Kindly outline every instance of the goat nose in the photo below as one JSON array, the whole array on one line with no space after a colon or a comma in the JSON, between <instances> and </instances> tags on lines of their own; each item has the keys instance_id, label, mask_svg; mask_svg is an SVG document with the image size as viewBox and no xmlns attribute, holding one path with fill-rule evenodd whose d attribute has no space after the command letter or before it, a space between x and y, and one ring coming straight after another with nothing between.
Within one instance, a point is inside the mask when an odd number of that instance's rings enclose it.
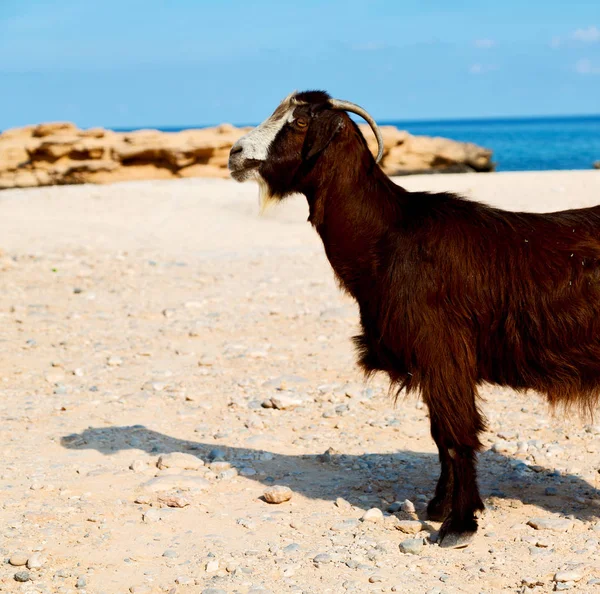
<instances>
[{"instance_id":1,"label":"goat nose","mask_svg":"<svg viewBox=\"0 0 600 594\"><path fill-rule=\"evenodd\" d=\"M242 152L243 148L241 145L237 144L236 144L231 148L230 153L232 155Z\"/></svg>"}]
</instances>

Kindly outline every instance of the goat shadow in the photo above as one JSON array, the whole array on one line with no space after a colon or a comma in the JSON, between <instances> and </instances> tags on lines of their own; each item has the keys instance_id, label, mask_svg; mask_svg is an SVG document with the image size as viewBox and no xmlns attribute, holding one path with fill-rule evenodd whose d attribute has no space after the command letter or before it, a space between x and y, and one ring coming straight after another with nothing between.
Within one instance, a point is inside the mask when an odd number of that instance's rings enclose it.
<instances>
[{"instance_id":1,"label":"goat shadow","mask_svg":"<svg viewBox=\"0 0 600 594\"><path fill-rule=\"evenodd\" d=\"M334 500L341 496L355 506L362 509L406 499L414 499L417 493L431 497L439 471L437 454L407 451L379 454L351 455L328 452L318 455L285 455L261 449L225 446L180 439L157 432L140 425L98 428L91 427L78 434L65 435L61 439L61 444L66 448L75 450L94 449L107 456L128 449L142 450L155 455L176 452L190 453L206 461L210 459L215 449L223 450L225 459L238 468L250 467L256 470L256 474L246 477L268 486L281 483L311 499ZM510 500L510 505L517 506L517 501L585 521L597 519L599 509L592 498L600 497L600 492L580 477L538 466L532 471L516 460L487 450L479 456L480 486L488 508L496 508L499 499ZM554 487L551 495L546 491L548 487Z\"/></svg>"}]
</instances>

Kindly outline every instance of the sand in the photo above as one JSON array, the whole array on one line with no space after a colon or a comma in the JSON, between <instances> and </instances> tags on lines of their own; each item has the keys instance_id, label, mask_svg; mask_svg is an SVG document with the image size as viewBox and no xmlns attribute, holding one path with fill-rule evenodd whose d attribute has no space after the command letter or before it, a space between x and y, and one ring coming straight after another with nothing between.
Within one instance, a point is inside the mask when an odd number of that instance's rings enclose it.
<instances>
[{"instance_id":1,"label":"sand","mask_svg":"<svg viewBox=\"0 0 600 594\"><path fill-rule=\"evenodd\" d=\"M491 387L481 390L490 427L480 459L481 485L487 508L475 543L465 550L441 550L434 542L439 525L419 520L437 479L438 465L425 411L417 398L390 402L384 377L362 384L349 339L357 330L356 306L338 291L318 237L306 222L307 208L300 196L259 218L256 187L225 180L191 180L13 190L0 193L0 419L0 527L0 590L8 592L204 592L208 594L382 592L549 592L556 588L592 593L600 582L600 496L596 491L600 460L599 427L584 418L553 418L540 398ZM506 208L545 211L600 203L600 171L409 177L397 180L410 189L451 190ZM292 498L277 504L265 502L264 491L273 486L290 487ZM389 505L409 499L405 510L391 515ZM288 491L274 490L284 500Z\"/></svg>"}]
</instances>

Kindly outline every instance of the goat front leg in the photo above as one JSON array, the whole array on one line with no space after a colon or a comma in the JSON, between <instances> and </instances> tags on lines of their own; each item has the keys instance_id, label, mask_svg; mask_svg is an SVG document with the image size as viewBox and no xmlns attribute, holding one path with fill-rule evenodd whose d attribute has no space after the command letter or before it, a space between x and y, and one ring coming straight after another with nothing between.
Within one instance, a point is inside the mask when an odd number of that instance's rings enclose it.
<instances>
[{"instance_id":1,"label":"goat front leg","mask_svg":"<svg viewBox=\"0 0 600 594\"><path fill-rule=\"evenodd\" d=\"M432 418L431 421L431 434L438 448L441 469L440 476L437 483L434 496L427 506L427 516L429 520L443 522L450 513L452 506L453 478L452 459L447 447L442 438L439 423Z\"/></svg>"},{"instance_id":2,"label":"goat front leg","mask_svg":"<svg viewBox=\"0 0 600 594\"><path fill-rule=\"evenodd\" d=\"M478 490L475 464L476 453L480 448L479 434L484 428L484 421L476 406L474 386L470 386L440 382L439 385L430 385L422 391L429 409L432 426L432 433L440 451L442 471L434 499L430 502L428 509L439 518L447 514L439 532L439 546L450 548L460 548L468 545L477 531L477 523L476 514L485 509ZM447 495L451 487L451 498Z\"/></svg>"}]
</instances>

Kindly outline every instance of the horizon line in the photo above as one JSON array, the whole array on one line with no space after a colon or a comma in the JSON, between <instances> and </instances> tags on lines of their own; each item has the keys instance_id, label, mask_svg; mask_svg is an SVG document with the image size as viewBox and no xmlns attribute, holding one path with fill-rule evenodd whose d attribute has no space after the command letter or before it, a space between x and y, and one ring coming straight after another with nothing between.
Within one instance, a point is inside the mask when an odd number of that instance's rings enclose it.
<instances>
[{"instance_id":1,"label":"horizon line","mask_svg":"<svg viewBox=\"0 0 600 594\"><path fill-rule=\"evenodd\" d=\"M574 119L579 119L583 120L600 118L600 113L595 114L563 114L541 115L497 116L479 116L464 118L407 119L382 119L377 123L381 126L403 124L446 124L459 123L502 122L525 122L545 120ZM225 124L229 124L231 122L221 122L216 124L201 124L181 126L175 125L164 125L125 127L127 126L103 126L107 129L117 132L124 132L145 129L154 129L166 131L180 131L190 129L203 129L215 127ZM233 123L232 125L237 128L247 127L251 126L254 127L258 125L257 123Z\"/></svg>"}]
</instances>

